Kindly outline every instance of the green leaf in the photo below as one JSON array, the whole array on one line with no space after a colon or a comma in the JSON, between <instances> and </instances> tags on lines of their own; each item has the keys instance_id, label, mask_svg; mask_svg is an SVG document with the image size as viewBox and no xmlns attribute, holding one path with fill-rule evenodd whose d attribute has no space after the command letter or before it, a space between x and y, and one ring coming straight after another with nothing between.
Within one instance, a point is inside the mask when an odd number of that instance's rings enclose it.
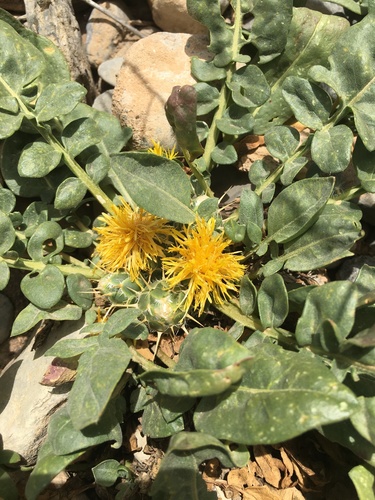
<instances>
[{"instance_id":1,"label":"green leaf","mask_svg":"<svg viewBox=\"0 0 375 500\"><path fill-rule=\"evenodd\" d=\"M271 155L285 163L294 153L297 149L299 145L300 139L299 134L297 130L291 127L281 126L275 126L268 131L265 135L265 141L267 148Z\"/></svg>"},{"instance_id":2,"label":"green leaf","mask_svg":"<svg viewBox=\"0 0 375 500\"><path fill-rule=\"evenodd\" d=\"M285 79L282 88L282 95L293 111L295 118L305 126L315 130L320 130L328 120L332 109L332 102L330 96L322 88L306 79L295 76L290 76Z\"/></svg>"},{"instance_id":3,"label":"green leaf","mask_svg":"<svg viewBox=\"0 0 375 500\"><path fill-rule=\"evenodd\" d=\"M249 444L275 443L285 441L326 423L340 421L351 415L359 408L354 394L336 379L321 361L304 352L297 353L288 351L271 344L259 344L250 350L250 355L254 356L253 362L237 389L212 397L202 398L195 412L194 421L196 429L201 432L208 432L218 438L238 443Z\"/></svg>"},{"instance_id":4,"label":"green leaf","mask_svg":"<svg viewBox=\"0 0 375 500\"><path fill-rule=\"evenodd\" d=\"M271 95L267 102L253 112L255 120L254 129L254 134L264 134L266 130L275 125L281 125L292 116L293 112L283 96L283 83L289 75L306 78L310 69L313 64L328 65L328 57L331 53L332 49L341 33L349 27L348 21L340 16L324 15L314 10L305 8L295 8L293 12L293 16L284 51L280 56L269 63L262 65L262 69L271 88ZM271 10L268 15L273 15L275 11Z\"/></svg>"},{"instance_id":5,"label":"green leaf","mask_svg":"<svg viewBox=\"0 0 375 500\"><path fill-rule=\"evenodd\" d=\"M59 341L46 351L45 356L52 356L62 358L69 358L81 355L84 352L90 348L98 345L98 338L99 337L95 336L76 339L63 339Z\"/></svg>"},{"instance_id":6,"label":"green leaf","mask_svg":"<svg viewBox=\"0 0 375 500\"><path fill-rule=\"evenodd\" d=\"M27 250L30 256L34 260L46 263L50 260L51 257L60 253L64 246L64 242L62 229L57 222L47 221L39 225L29 240ZM48 254L45 248L45 245L47 241L55 246L53 250L51 245L51 252L48 247Z\"/></svg>"},{"instance_id":7,"label":"green leaf","mask_svg":"<svg viewBox=\"0 0 375 500\"><path fill-rule=\"evenodd\" d=\"M64 129L62 133L62 142L69 152L71 156L76 157L83 151L94 144L98 144L102 140L101 131L93 118L81 118L69 123Z\"/></svg>"},{"instance_id":8,"label":"green leaf","mask_svg":"<svg viewBox=\"0 0 375 500\"><path fill-rule=\"evenodd\" d=\"M353 135L351 130L345 125L339 125L332 128L318 131L314 134L311 147L311 154L313 160L323 172L329 174L341 172L348 167L351 157L351 152L353 140Z\"/></svg>"},{"instance_id":9,"label":"green leaf","mask_svg":"<svg viewBox=\"0 0 375 500\"><path fill-rule=\"evenodd\" d=\"M48 203L53 199L57 186L62 182L69 172L66 167L55 169L49 174L44 177L37 179L19 176L17 167L21 153L26 144L30 144L30 134L16 132L13 136L6 139L2 147L2 154L0 157L0 164L1 172L7 186L15 195L27 198L40 198Z\"/></svg>"},{"instance_id":10,"label":"green leaf","mask_svg":"<svg viewBox=\"0 0 375 500\"><path fill-rule=\"evenodd\" d=\"M328 178L317 178L305 179L298 181L287 187L278 195L269 207L268 216L268 236L278 243L285 243L295 238L305 232L315 221L317 217L327 202L332 192L334 183L334 177Z\"/></svg>"},{"instance_id":11,"label":"green leaf","mask_svg":"<svg viewBox=\"0 0 375 500\"><path fill-rule=\"evenodd\" d=\"M93 242L94 237L92 233L88 232L83 232L68 228L63 229L63 233L65 246L69 246L73 248L86 248L90 246Z\"/></svg>"},{"instance_id":12,"label":"green leaf","mask_svg":"<svg viewBox=\"0 0 375 500\"><path fill-rule=\"evenodd\" d=\"M70 393L68 403L68 411L75 429L84 429L90 425L98 423L106 409L113 392L126 369L131 359L131 355L129 350L125 343L120 339L115 338L106 341L85 351L80 358L76 380ZM108 359L108 363L104 362Z\"/></svg>"},{"instance_id":13,"label":"green leaf","mask_svg":"<svg viewBox=\"0 0 375 500\"><path fill-rule=\"evenodd\" d=\"M97 484L104 487L110 487L115 483L119 476L119 471L122 467L118 461L113 459L107 459L99 464L92 468L92 472L96 483Z\"/></svg>"},{"instance_id":14,"label":"green leaf","mask_svg":"<svg viewBox=\"0 0 375 500\"><path fill-rule=\"evenodd\" d=\"M263 281L258 292L257 300L260 320L264 329L271 327L274 328L282 325L288 314L288 294L282 277L278 274L274 274L274 275L266 277Z\"/></svg>"},{"instance_id":15,"label":"green leaf","mask_svg":"<svg viewBox=\"0 0 375 500\"><path fill-rule=\"evenodd\" d=\"M361 21L352 26L339 37L329 58L330 69L319 66L313 67L310 72L310 76L316 81L325 83L334 89L340 100L340 107L336 114L343 116L344 112L352 111L354 115L354 122L359 135L367 148L371 151L375 150L375 107L374 103L375 81L375 55L372 50L375 43L375 18L373 14L369 14Z\"/></svg>"},{"instance_id":16,"label":"green leaf","mask_svg":"<svg viewBox=\"0 0 375 500\"><path fill-rule=\"evenodd\" d=\"M257 294L257 290L255 286L248 276L246 275L241 279L241 283L239 297L239 302L241 310L244 314L248 316L252 314L255 308L256 304Z\"/></svg>"},{"instance_id":17,"label":"green leaf","mask_svg":"<svg viewBox=\"0 0 375 500\"><path fill-rule=\"evenodd\" d=\"M109 441L115 441L114 447L118 447L122 439L122 434L120 424L122 421L122 411L118 400L113 400L108 405L98 424L83 430L79 430L74 427L71 417L68 411L68 406L64 406L62 410L55 414L51 420L49 426L47 436L48 441L51 441L53 452L59 455L66 455L81 450Z\"/></svg>"},{"instance_id":18,"label":"green leaf","mask_svg":"<svg viewBox=\"0 0 375 500\"><path fill-rule=\"evenodd\" d=\"M0 188L0 210L4 213L9 215L14 209L16 204L16 198L12 192L8 189L1 187Z\"/></svg>"},{"instance_id":19,"label":"green leaf","mask_svg":"<svg viewBox=\"0 0 375 500\"><path fill-rule=\"evenodd\" d=\"M233 135L238 135L250 132L252 130L254 122L253 118L251 114L247 109L237 105L238 104L232 104L227 108L223 114L223 117L216 121L216 125L220 131L226 134Z\"/></svg>"},{"instance_id":20,"label":"green leaf","mask_svg":"<svg viewBox=\"0 0 375 500\"><path fill-rule=\"evenodd\" d=\"M58 210L65 210L72 209L76 208L83 199L86 193L87 189L86 185L82 181L77 178L73 177L69 177L62 182L58 187L56 191L56 196L54 202L54 207Z\"/></svg>"},{"instance_id":21,"label":"green leaf","mask_svg":"<svg viewBox=\"0 0 375 500\"><path fill-rule=\"evenodd\" d=\"M239 224L236 220L232 219L227 219L224 224L224 231L227 237L231 240L236 243L242 242L244 240L246 233L246 226L242 224Z\"/></svg>"},{"instance_id":22,"label":"green leaf","mask_svg":"<svg viewBox=\"0 0 375 500\"><path fill-rule=\"evenodd\" d=\"M15 230L11 221L8 215L1 211L0 212L0 255L2 255L8 251L13 245L16 238Z\"/></svg>"},{"instance_id":23,"label":"green leaf","mask_svg":"<svg viewBox=\"0 0 375 500\"><path fill-rule=\"evenodd\" d=\"M287 161L284 164L283 171L280 177L280 180L283 185L286 186L292 183L295 177L308 162L308 159L305 157L298 157Z\"/></svg>"},{"instance_id":24,"label":"green leaf","mask_svg":"<svg viewBox=\"0 0 375 500\"><path fill-rule=\"evenodd\" d=\"M357 239L361 236L360 231L361 227L359 221L362 216L361 211L344 202L335 204L330 204L325 207L315 223L312 227L296 240L284 245L284 254L281 258L285 261L285 267L292 271L306 271L323 267L339 259L352 255L349 251Z\"/></svg>"},{"instance_id":25,"label":"green leaf","mask_svg":"<svg viewBox=\"0 0 375 500\"><path fill-rule=\"evenodd\" d=\"M88 310L91 306L93 301L93 291L91 283L85 276L77 272L77 274L68 275L66 278L66 284L69 295L72 300L76 304L84 310Z\"/></svg>"},{"instance_id":26,"label":"green leaf","mask_svg":"<svg viewBox=\"0 0 375 500\"><path fill-rule=\"evenodd\" d=\"M349 334L354 323L357 298L356 287L351 281L336 281L335 282L327 283L323 286L312 289L307 297L302 316L298 319L296 330L296 341L301 345L316 344L317 340L321 342L323 336L322 329L322 325L326 320L330 320L336 323L341 340L345 339Z\"/></svg>"},{"instance_id":27,"label":"green leaf","mask_svg":"<svg viewBox=\"0 0 375 500\"><path fill-rule=\"evenodd\" d=\"M374 473L370 470L362 465L357 465L350 470L348 474L354 485L357 493L359 500L375 500L375 495L374 491L375 479Z\"/></svg>"},{"instance_id":28,"label":"green leaf","mask_svg":"<svg viewBox=\"0 0 375 500\"><path fill-rule=\"evenodd\" d=\"M260 68L254 65L247 65L237 70L233 75L232 79L227 85L232 92L232 99L237 105L247 108L253 108L262 105L270 97L270 88L264 75Z\"/></svg>"},{"instance_id":29,"label":"green leaf","mask_svg":"<svg viewBox=\"0 0 375 500\"><path fill-rule=\"evenodd\" d=\"M216 145L211 153L211 157L214 162L218 164L225 165L229 165L234 163L237 161L238 157L236 150L233 145L223 141Z\"/></svg>"},{"instance_id":30,"label":"green leaf","mask_svg":"<svg viewBox=\"0 0 375 500\"><path fill-rule=\"evenodd\" d=\"M22 292L28 300L36 306L42 309L49 309L56 305L60 300L63 294L65 285L64 277L59 269L52 265L46 265L44 269L39 274L33 273L27 274L22 280L20 285Z\"/></svg>"},{"instance_id":31,"label":"green leaf","mask_svg":"<svg viewBox=\"0 0 375 500\"><path fill-rule=\"evenodd\" d=\"M375 192L375 152L373 151L369 152L359 137L358 136L354 149L352 159L359 179L363 188L367 191L373 193Z\"/></svg>"},{"instance_id":32,"label":"green leaf","mask_svg":"<svg viewBox=\"0 0 375 500\"><path fill-rule=\"evenodd\" d=\"M114 312L109 318L104 327L103 333L110 337L123 333L133 322L137 320L141 313L140 309L134 308L129 309L120 309Z\"/></svg>"},{"instance_id":33,"label":"green leaf","mask_svg":"<svg viewBox=\"0 0 375 500\"><path fill-rule=\"evenodd\" d=\"M176 162L156 155L145 153L120 153L112 156L112 163L109 177L118 190L126 198L128 193L136 204L153 214L171 221L183 223L191 223L195 218L193 211L189 208L191 188L189 178Z\"/></svg>"},{"instance_id":34,"label":"green leaf","mask_svg":"<svg viewBox=\"0 0 375 500\"><path fill-rule=\"evenodd\" d=\"M68 114L83 98L87 92L83 86L76 82L67 82L59 84L53 83L46 87L38 98L35 108L35 112L39 122L45 122L62 115Z\"/></svg>"},{"instance_id":35,"label":"green leaf","mask_svg":"<svg viewBox=\"0 0 375 500\"><path fill-rule=\"evenodd\" d=\"M197 93L197 115L199 116L204 115L212 111L218 106L220 93L216 87L206 84L208 83L198 82L194 87Z\"/></svg>"},{"instance_id":36,"label":"green leaf","mask_svg":"<svg viewBox=\"0 0 375 500\"><path fill-rule=\"evenodd\" d=\"M29 304L19 313L13 323L11 334L12 337L19 335L28 331L29 330L43 319L45 312L41 310L32 304Z\"/></svg>"},{"instance_id":37,"label":"green leaf","mask_svg":"<svg viewBox=\"0 0 375 500\"><path fill-rule=\"evenodd\" d=\"M3 261L0 260L0 290L3 290L7 285L9 281L10 277L10 270L7 263Z\"/></svg>"},{"instance_id":38,"label":"green leaf","mask_svg":"<svg viewBox=\"0 0 375 500\"><path fill-rule=\"evenodd\" d=\"M0 468L0 498L3 498L9 500L15 500L19 499L18 490L15 483L6 471Z\"/></svg>"},{"instance_id":39,"label":"green leaf","mask_svg":"<svg viewBox=\"0 0 375 500\"><path fill-rule=\"evenodd\" d=\"M220 394L239 382L247 370L250 361L248 358L218 370L202 369L196 369L189 371L181 371L175 370L173 371L161 369L150 370L139 376L144 382L154 384L160 393L176 397L199 397Z\"/></svg>"},{"instance_id":40,"label":"green leaf","mask_svg":"<svg viewBox=\"0 0 375 500\"><path fill-rule=\"evenodd\" d=\"M21 154L18 165L18 174L23 177L40 178L45 176L59 165L61 158L61 153L57 152L53 147L42 140L35 140L35 141L26 145Z\"/></svg>"},{"instance_id":41,"label":"green leaf","mask_svg":"<svg viewBox=\"0 0 375 500\"><path fill-rule=\"evenodd\" d=\"M43 68L43 59L40 53L32 44L25 40L8 24L0 19L0 86L3 80L11 88L13 92L20 94L23 88L35 80L40 74Z\"/></svg>"},{"instance_id":42,"label":"green leaf","mask_svg":"<svg viewBox=\"0 0 375 500\"><path fill-rule=\"evenodd\" d=\"M357 399L361 406L361 408L359 411L352 415L351 420L352 424L361 435L371 443L375 446L375 397L365 397L361 396Z\"/></svg>"},{"instance_id":43,"label":"green leaf","mask_svg":"<svg viewBox=\"0 0 375 500\"><path fill-rule=\"evenodd\" d=\"M254 22L251 31L251 41L258 49L260 55L259 62L261 64L271 61L282 53L286 45L288 33L292 17L293 7L293 0L258 0L252 9L252 13L254 16Z\"/></svg>"},{"instance_id":44,"label":"green leaf","mask_svg":"<svg viewBox=\"0 0 375 500\"><path fill-rule=\"evenodd\" d=\"M5 139L12 136L14 133L20 129L23 120L23 116L21 113L17 114L13 114L6 111L0 111L0 139Z\"/></svg>"},{"instance_id":45,"label":"green leaf","mask_svg":"<svg viewBox=\"0 0 375 500\"><path fill-rule=\"evenodd\" d=\"M226 72L225 68L218 67L211 61L204 61L195 56L191 60L191 73L198 81L203 82L209 82L213 81L222 80L226 78ZM196 83L195 87L199 93L199 91L197 85L201 85Z\"/></svg>"},{"instance_id":46,"label":"green leaf","mask_svg":"<svg viewBox=\"0 0 375 500\"><path fill-rule=\"evenodd\" d=\"M183 417L180 415L176 416L173 420L168 419L169 421L166 420L163 413L160 402L160 397L156 395L156 398L150 401L145 407L142 416L142 431L149 436L156 439L168 437L181 431L185 428Z\"/></svg>"},{"instance_id":47,"label":"green leaf","mask_svg":"<svg viewBox=\"0 0 375 500\"><path fill-rule=\"evenodd\" d=\"M36 500L40 498L40 494L43 490L53 479L56 476L62 471L71 463L82 455L85 451L85 450L66 455L56 455L53 451L50 441L46 441L42 446L39 452L37 463L33 469L27 482L25 492L27 500Z\"/></svg>"},{"instance_id":48,"label":"green leaf","mask_svg":"<svg viewBox=\"0 0 375 500\"><path fill-rule=\"evenodd\" d=\"M216 0L187 0L186 4L189 14L204 25L210 30L210 44L207 48L215 54L214 63L217 67L224 67L232 61L233 54L232 52L233 32L227 24L221 14L219 2Z\"/></svg>"}]
</instances>

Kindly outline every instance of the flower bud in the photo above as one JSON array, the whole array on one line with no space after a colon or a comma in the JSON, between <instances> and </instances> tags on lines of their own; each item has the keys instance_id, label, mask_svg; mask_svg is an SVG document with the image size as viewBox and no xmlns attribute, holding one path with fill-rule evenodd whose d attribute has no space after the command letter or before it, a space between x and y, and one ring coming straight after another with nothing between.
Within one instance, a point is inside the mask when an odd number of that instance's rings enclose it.
<instances>
[{"instance_id":1,"label":"flower bud","mask_svg":"<svg viewBox=\"0 0 375 500\"><path fill-rule=\"evenodd\" d=\"M101 278L98 284L98 290L110 300L114 304L134 303L136 300L138 292L142 289L136 283L132 281L127 273L110 273Z\"/></svg>"}]
</instances>

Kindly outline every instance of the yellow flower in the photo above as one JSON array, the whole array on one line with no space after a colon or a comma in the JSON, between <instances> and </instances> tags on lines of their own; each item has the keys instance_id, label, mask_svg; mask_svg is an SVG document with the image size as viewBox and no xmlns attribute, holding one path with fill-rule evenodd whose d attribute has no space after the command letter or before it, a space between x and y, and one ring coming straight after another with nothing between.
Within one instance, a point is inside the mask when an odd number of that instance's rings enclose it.
<instances>
[{"instance_id":1,"label":"yellow flower","mask_svg":"<svg viewBox=\"0 0 375 500\"><path fill-rule=\"evenodd\" d=\"M192 304L195 310L199 309L199 316L203 311L207 300L222 304L230 295L229 290L237 291L236 283L244 274L245 266L240 264L241 257L229 252L224 254L225 249L231 244L230 240L222 233L214 235L215 221L212 217L208 222L201 218L197 218L195 226L187 226L182 233L175 235L176 245L169 248L170 252L175 252L175 256L163 258L163 267L171 289L182 282L187 282L186 301L184 306L187 311Z\"/></svg>"},{"instance_id":2,"label":"yellow flower","mask_svg":"<svg viewBox=\"0 0 375 500\"><path fill-rule=\"evenodd\" d=\"M113 206L113 215L104 214L99 218L107 224L94 230L99 234L99 241L96 248L96 252L100 259L98 265L110 272L121 270L127 271L133 281L137 281L140 271L150 271L152 262L156 262L159 257L163 257L164 253L162 245L175 230L167 225L167 221L148 213L141 208L132 209L130 205L121 198L122 206Z\"/></svg>"},{"instance_id":3,"label":"yellow flower","mask_svg":"<svg viewBox=\"0 0 375 500\"><path fill-rule=\"evenodd\" d=\"M178 157L178 153L175 150L175 146L171 149L164 148L160 143L153 140L152 141L153 147L148 149L147 152L156 154L156 155L165 157L166 158L172 160L176 159Z\"/></svg>"}]
</instances>

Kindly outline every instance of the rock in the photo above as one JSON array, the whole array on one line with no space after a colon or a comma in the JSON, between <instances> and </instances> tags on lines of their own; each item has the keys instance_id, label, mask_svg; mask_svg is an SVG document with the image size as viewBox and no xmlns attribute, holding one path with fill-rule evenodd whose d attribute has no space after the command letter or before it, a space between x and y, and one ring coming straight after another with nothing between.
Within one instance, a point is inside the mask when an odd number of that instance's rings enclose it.
<instances>
[{"instance_id":1,"label":"rock","mask_svg":"<svg viewBox=\"0 0 375 500\"><path fill-rule=\"evenodd\" d=\"M331 2L319 0L307 0L305 7L318 11L324 14L344 14L345 12L343 7L333 4Z\"/></svg>"},{"instance_id":2,"label":"rock","mask_svg":"<svg viewBox=\"0 0 375 500\"><path fill-rule=\"evenodd\" d=\"M10 334L13 318L14 320L14 308L12 303L10 299L4 294L0 294L0 316L1 320L0 327L0 344L7 340Z\"/></svg>"},{"instance_id":3,"label":"rock","mask_svg":"<svg viewBox=\"0 0 375 500\"><path fill-rule=\"evenodd\" d=\"M346 258L336 273L336 280L346 280L355 281L361 269L365 264L372 267L375 266L375 257L363 255Z\"/></svg>"},{"instance_id":4,"label":"rock","mask_svg":"<svg viewBox=\"0 0 375 500\"><path fill-rule=\"evenodd\" d=\"M112 106L112 104L113 90L109 90L107 91L106 91L101 94L95 99L92 107L100 111L103 111L111 114Z\"/></svg>"},{"instance_id":5,"label":"rock","mask_svg":"<svg viewBox=\"0 0 375 500\"><path fill-rule=\"evenodd\" d=\"M116 83L117 76L119 72L124 61L124 57L116 57L111 59L110 59L101 63L98 69L98 73L101 78L107 83L114 87Z\"/></svg>"},{"instance_id":6,"label":"rock","mask_svg":"<svg viewBox=\"0 0 375 500\"><path fill-rule=\"evenodd\" d=\"M156 25L163 30L168 32L197 34L202 33L208 33L207 28L189 15L186 4L186 0L148 0L151 10L153 19ZM220 1L222 13L226 9L229 4L229 0L222 0Z\"/></svg>"},{"instance_id":7,"label":"rock","mask_svg":"<svg viewBox=\"0 0 375 500\"><path fill-rule=\"evenodd\" d=\"M164 106L174 86L193 85L195 81L190 73L190 58L194 55L205 60L212 59L212 54L207 50L208 38L204 35L175 34L171 33L159 32L138 41L129 49L122 67L118 76L113 96L113 114L119 118L122 124L133 128L133 148L137 149L146 148L152 145L152 140L159 141L163 147L172 148L175 144L174 135L165 115Z\"/></svg>"},{"instance_id":8,"label":"rock","mask_svg":"<svg viewBox=\"0 0 375 500\"><path fill-rule=\"evenodd\" d=\"M86 27L87 31L86 40L86 50L90 64L97 67L103 62L111 58L114 52L118 49L118 45L125 37L127 32L121 25L98 10L93 9ZM102 6L108 10L121 21L127 23L129 22L129 18L125 11L124 1L118 0L112 0L104 2L97 2Z\"/></svg>"},{"instance_id":9,"label":"rock","mask_svg":"<svg viewBox=\"0 0 375 500\"><path fill-rule=\"evenodd\" d=\"M188 14L186 3L186 0L149 0L153 19L156 25L164 31L176 33L186 33L195 34L208 32L207 28Z\"/></svg>"},{"instance_id":10,"label":"rock","mask_svg":"<svg viewBox=\"0 0 375 500\"><path fill-rule=\"evenodd\" d=\"M39 448L43 441L51 415L66 401L71 384L65 384L55 388L39 385L53 358L42 355L61 338L78 338L83 324L83 320L76 322L71 321L57 324L49 334L46 341L34 351L32 340L21 355L9 364L4 370L0 378L0 384L2 389L0 393L0 428L4 449L9 449L21 454L28 464L35 463Z\"/></svg>"}]
</instances>

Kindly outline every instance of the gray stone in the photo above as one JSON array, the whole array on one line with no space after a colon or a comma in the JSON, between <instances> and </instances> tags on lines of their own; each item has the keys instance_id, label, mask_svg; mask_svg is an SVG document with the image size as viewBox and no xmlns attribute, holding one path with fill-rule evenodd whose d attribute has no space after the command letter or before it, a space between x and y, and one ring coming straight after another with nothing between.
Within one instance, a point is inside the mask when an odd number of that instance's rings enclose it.
<instances>
[{"instance_id":1,"label":"gray stone","mask_svg":"<svg viewBox=\"0 0 375 500\"><path fill-rule=\"evenodd\" d=\"M363 215L363 220L372 226L375 226L375 193L363 193L359 198L358 202L358 206L362 209Z\"/></svg>"},{"instance_id":2,"label":"gray stone","mask_svg":"<svg viewBox=\"0 0 375 500\"><path fill-rule=\"evenodd\" d=\"M7 340L10 334L12 323L14 316L14 308L12 303L10 299L4 294L0 294L0 316L1 320L0 325L0 344Z\"/></svg>"},{"instance_id":3,"label":"gray stone","mask_svg":"<svg viewBox=\"0 0 375 500\"><path fill-rule=\"evenodd\" d=\"M101 63L98 69L98 73L101 78L107 83L115 87L116 83L117 76L120 70L123 63L124 59L123 57L117 57L110 59Z\"/></svg>"},{"instance_id":4,"label":"gray stone","mask_svg":"<svg viewBox=\"0 0 375 500\"><path fill-rule=\"evenodd\" d=\"M104 61L110 59L117 50L120 42L124 39L126 32L118 23L98 10L93 9L86 27L87 31L86 40L86 50L90 64L97 67ZM121 21L125 23L129 23L129 18L125 11L125 4L120 0L113 0L104 2L97 2L109 11Z\"/></svg>"},{"instance_id":5,"label":"gray stone","mask_svg":"<svg viewBox=\"0 0 375 500\"><path fill-rule=\"evenodd\" d=\"M94 100L93 107L94 108L100 111L105 111L103 112L111 113L112 108L112 104L113 90L109 90L107 91L106 91L101 94Z\"/></svg>"},{"instance_id":6,"label":"gray stone","mask_svg":"<svg viewBox=\"0 0 375 500\"><path fill-rule=\"evenodd\" d=\"M22 455L28 464L34 463L39 449L45 436L50 417L67 399L70 384L65 384L56 388L44 386L39 383L54 357L42 355L61 338L78 338L80 330L83 325L83 321L75 322L71 321L55 325L49 334L45 342L34 351L32 340L23 352L5 368L0 378L0 433L2 437L4 448L12 450Z\"/></svg>"},{"instance_id":7,"label":"gray stone","mask_svg":"<svg viewBox=\"0 0 375 500\"><path fill-rule=\"evenodd\" d=\"M124 63L117 78L113 96L113 114L118 117L123 125L130 126L133 130L133 148L138 149L146 148L152 145L152 140L159 141L165 148L172 148L175 144L174 135L165 115L164 106L174 86L193 85L195 81L190 72L190 60L193 55L205 60L212 59L212 54L207 50L208 38L204 35L191 35L183 33L172 33L160 32L149 36L136 42L127 52Z\"/></svg>"}]
</instances>

